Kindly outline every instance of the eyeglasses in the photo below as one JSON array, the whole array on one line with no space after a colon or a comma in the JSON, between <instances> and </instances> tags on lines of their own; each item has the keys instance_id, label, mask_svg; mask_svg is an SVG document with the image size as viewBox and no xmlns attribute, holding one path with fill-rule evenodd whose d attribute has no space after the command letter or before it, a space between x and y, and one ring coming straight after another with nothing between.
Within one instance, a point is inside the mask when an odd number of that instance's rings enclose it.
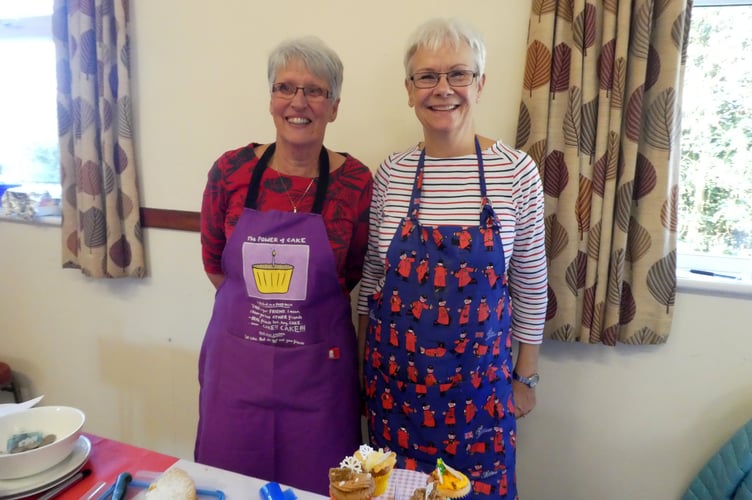
<instances>
[{"instance_id":1,"label":"eyeglasses","mask_svg":"<svg viewBox=\"0 0 752 500\"><path fill-rule=\"evenodd\" d=\"M322 101L330 97L330 91L316 86L296 86L292 84L282 82L284 83L276 83L272 85L272 93L281 98L289 100L293 99L299 90L302 90L304 96L311 101Z\"/></svg>"},{"instance_id":2,"label":"eyeglasses","mask_svg":"<svg viewBox=\"0 0 752 500\"><path fill-rule=\"evenodd\" d=\"M429 89L437 86L442 75L446 76L447 81L450 86L457 87L462 87L469 86L478 75L477 72L470 70L455 70L448 72L421 72L413 74L409 78L413 83L416 88Z\"/></svg>"}]
</instances>

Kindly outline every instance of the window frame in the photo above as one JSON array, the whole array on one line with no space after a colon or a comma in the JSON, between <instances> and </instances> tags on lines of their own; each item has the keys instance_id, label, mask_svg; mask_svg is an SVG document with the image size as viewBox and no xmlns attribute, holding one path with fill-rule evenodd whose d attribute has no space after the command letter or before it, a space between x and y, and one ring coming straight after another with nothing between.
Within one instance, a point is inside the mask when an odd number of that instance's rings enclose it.
<instances>
[{"instance_id":1,"label":"window frame","mask_svg":"<svg viewBox=\"0 0 752 500\"><path fill-rule=\"evenodd\" d=\"M34 15L24 15L20 17L0 17L0 40L7 40L29 38L49 39L52 44L52 14L51 9L49 13ZM14 215L7 215L0 206L0 220L30 224L59 226L61 222L61 215L52 215L36 216L32 219ZM60 186L60 179L55 183L28 183L28 184L41 185ZM32 12L39 12L39 5L31 5ZM53 1L50 0L50 8Z\"/></svg>"},{"instance_id":2,"label":"window frame","mask_svg":"<svg viewBox=\"0 0 752 500\"><path fill-rule=\"evenodd\" d=\"M677 291L684 292L737 297L752 297L752 257L681 253L677 252ZM695 0L692 8L707 7L752 6L752 0ZM712 275L697 274L696 270L709 271ZM727 276L740 276L740 279L732 279Z\"/></svg>"}]
</instances>

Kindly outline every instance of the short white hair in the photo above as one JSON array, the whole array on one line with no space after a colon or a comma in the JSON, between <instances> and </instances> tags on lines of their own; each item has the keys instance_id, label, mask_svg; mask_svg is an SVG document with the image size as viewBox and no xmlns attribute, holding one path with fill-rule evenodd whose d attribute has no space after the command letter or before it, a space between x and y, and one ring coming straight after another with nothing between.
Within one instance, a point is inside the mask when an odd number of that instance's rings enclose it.
<instances>
[{"instance_id":1,"label":"short white hair","mask_svg":"<svg viewBox=\"0 0 752 500\"><path fill-rule=\"evenodd\" d=\"M411 72L411 60L419 48L425 48L436 51L446 44L455 49L459 48L462 43L466 43L472 51L475 60L476 70L481 76L485 72L486 49L484 39L477 30L468 24L455 18L433 18L421 25L410 37L404 59L405 76L409 77Z\"/></svg>"},{"instance_id":2,"label":"short white hair","mask_svg":"<svg viewBox=\"0 0 752 500\"><path fill-rule=\"evenodd\" d=\"M328 82L330 95L334 101L340 97L343 79L343 65L337 53L326 45L322 40L314 36L305 36L286 40L273 49L268 58L268 77L270 92L272 86L275 82L277 72L286 67L291 61L300 60L313 75Z\"/></svg>"}]
</instances>

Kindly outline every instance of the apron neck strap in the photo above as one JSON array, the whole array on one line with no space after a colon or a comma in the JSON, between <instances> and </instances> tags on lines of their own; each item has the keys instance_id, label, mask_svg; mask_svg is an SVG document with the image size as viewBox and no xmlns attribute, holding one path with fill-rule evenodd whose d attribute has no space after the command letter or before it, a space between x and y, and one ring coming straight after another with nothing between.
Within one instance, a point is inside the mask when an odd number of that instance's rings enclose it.
<instances>
[{"instance_id":1,"label":"apron neck strap","mask_svg":"<svg viewBox=\"0 0 752 500\"><path fill-rule=\"evenodd\" d=\"M245 202L245 207L253 209L257 209L257 203L261 179L265 170L276 149L276 143L271 143L267 148L255 166L249 186ZM330 169L329 157L325 147L322 146L319 156L319 173L312 213L321 214L328 186Z\"/></svg>"},{"instance_id":2,"label":"apron neck strap","mask_svg":"<svg viewBox=\"0 0 752 500\"><path fill-rule=\"evenodd\" d=\"M413 191L408 212L408 217L413 217L417 218L419 208L422 186L423 174L426 152L425 146L421 152L416 170L415 179L413 185ZM477 135L474 138L475 149L478 167L479 178L481 197L485 204L487 197L486 192L487 192L484 172L482 151L480 145Z\"/></svg>"}]
</instances>

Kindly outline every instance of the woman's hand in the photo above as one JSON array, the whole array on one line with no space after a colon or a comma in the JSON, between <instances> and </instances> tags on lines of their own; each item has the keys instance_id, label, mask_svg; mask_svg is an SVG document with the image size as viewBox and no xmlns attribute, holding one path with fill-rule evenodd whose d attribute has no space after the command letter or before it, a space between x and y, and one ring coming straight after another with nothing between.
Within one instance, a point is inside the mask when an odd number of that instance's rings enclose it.
<instances>
[{"instance_id":1,"label":"woman's hand","mask_svg":"<svg viewBox=\"0 0 752 500\"><path fill-rule=\"evenodd\" d=\"M515 417L518 419L524 417L534 409L536 404L536 398L535 389L528 386L518 381L514 380L512 383L515 405Z\"/></svg>"},{"instance_id":2,"label":"woman's hand","mask_svg":"<svg viewBox=\"0 0 752 500\"><path fill-rule=\"evenodd\" d=\"M536 404L536 398L535 389L517 380L513 380L512 386L515 404L515 417L519 419L524 417L534 409ZM533 344L519 343L519 350L516 364L513 371L528 378L538 370L539 345Z\"/></svg>"}]
</instances>

